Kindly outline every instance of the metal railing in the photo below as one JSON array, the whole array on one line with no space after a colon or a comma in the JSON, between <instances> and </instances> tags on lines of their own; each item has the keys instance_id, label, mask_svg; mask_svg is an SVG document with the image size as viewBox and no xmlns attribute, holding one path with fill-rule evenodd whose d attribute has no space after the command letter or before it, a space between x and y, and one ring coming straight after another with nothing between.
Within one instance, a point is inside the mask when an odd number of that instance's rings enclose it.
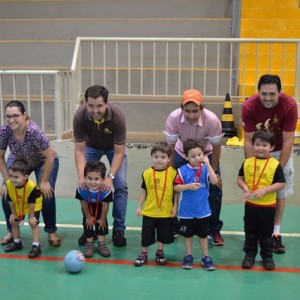
<instances>
[{"instance_id":1,"label":"metal railing","mask_svg":"<svg viewBox=\"0 0 300 300\"><path fill-rule=\"evenodd\" d=\"M72 131L72 124L73 114L75 110L72 99L72 77L70 72L60 71L13 70L6 71L0 70L0 97L1 119L1 124L4 124L4 106L10 101L16 99L23 102L29 117L34 115L34 120L51 139L61 139L63 135Z\"/></svg>"},{"instance_id":2,"label":"metal railing","mask_svg":"<svg viewBox=\"0 0 300 300\"><path fill-rule=\"evenodd\" d=\"M226 38L222 39L208 38L111 38L77 37L70 71L44 71L22 70L0 71L0 95L1 123L3 124L3 110L8 100L18 99L24 102L28 112L50 138L55 139L60 139L66 134L72 131L72 119L84 91L89 86L95 84L101 84L107 87L111 95L123 96L129 100L135 97L144 101L143 96L151 96L147 100L159 101L166 96L179 96L185 89L194 88L201 90L207 101L218 98L223 99L226 93L230 94L231 98L244 99L255 92L258 79L262 74L269 73L279 74L283 83L283 89L295 98L299 103L300 85L300 39L238 39Z\"/></svg>"},{"instance_id":3,"label":"metal railing","mask_svg":"<svg viewBox=\"0 0 300 300\"><path fill-rule=\"evenodd\" d=\"M71 70L76 76L76 84L80 91L90 85L98 83L106 86L112 95L141 96L167 96L180 95L183 90L194 87L200 89L206 97L223 97L228 92L233 97L244 99L256 90L257 81L262 74L271 73L280 75L287 92L299 100L300 44L300 39L258 39L208 38L107 38L77 37Z\"/></svg>"}]
</instances>

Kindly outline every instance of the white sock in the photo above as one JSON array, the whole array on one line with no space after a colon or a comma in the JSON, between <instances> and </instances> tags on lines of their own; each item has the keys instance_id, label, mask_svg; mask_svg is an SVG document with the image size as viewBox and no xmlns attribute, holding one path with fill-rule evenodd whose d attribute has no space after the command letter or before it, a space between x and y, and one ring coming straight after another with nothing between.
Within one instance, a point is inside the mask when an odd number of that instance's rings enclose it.
<instances>
[{"instance_id":1,"label":"white sock","mask_svg":"<svg viewBox=\"0 0 300 300\"><path fill-rule=\"evenodd\" d=\"M40 245L40 243L38 242L34 242L33 241L32 246L36 246L39 247Z\"/></svg>"},{"instance_id":2,"label":"white sock","mask_svg":"<svg viewBox=\"0 0 300 300\"><path fill-rule=\"evenodd\" d=\"M22 241L19 239L14 239L14 243L20 243Z\"/></svg>"},{"instance_id":3,"label":"white sock","mask_svg":"<svg viewBox=\"0 0 300 300\"><path fill-rule=\"evenodd\" d=\"M277 235L280 234L280 225L274 225L273 235Z\"/></svg>"}]
</instances>

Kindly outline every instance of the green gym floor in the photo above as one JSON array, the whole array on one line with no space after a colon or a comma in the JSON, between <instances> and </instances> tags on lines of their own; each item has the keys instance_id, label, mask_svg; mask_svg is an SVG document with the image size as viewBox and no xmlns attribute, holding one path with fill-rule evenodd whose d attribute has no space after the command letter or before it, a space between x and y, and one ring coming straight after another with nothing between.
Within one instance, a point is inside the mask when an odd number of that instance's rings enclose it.
<instances>
[{"instance_id":1,"label":"green gym floor","mask_svg":"<svg viewBox=\"0 0 300 300\"><path fill-rule=\"evenodd\" d=\"M28 226L21 227L21 235L24 248L20 251L10 254L4 253L4 245L0 249L0 299L57 299L139 299L196 299L200 298L213 299L221 298L225 299L299 299L300 289L300 226L299 221L300 207L292 206L286 207L285 215L282 229L284 243L287 249L287 253L280 255L274 255L276 266L275 271L265 271L261 265L261 259L259 254L254 268L250 270L245 270L240 267L244 254L242 250L243 242L243 204L224 204L222 208L222 219L224 223L222 232L225 239L225 244L222 248L209 245L209 251L217 268L214 272L206 272L200 265L199 259L201 255L198 241L195 239L193 247L194 265L193 270L182 270L181 264L184 254L184 241L180 236L173 244L165 246L165 252L169 263L165 266L159 266L154 263L155 246L149 247L149 263L141 267L134 267L133 262L140 250L140 233L141 219L135 216L136 201L129 201L127 215L127 246L123 248L117 248L112 245L111 234L107 237L107 242L113 256L103 259L97 252L92 259L87 259L83 271L76 274L70 274L65 270L63 261L65 254L74 249L84 250L82 246L78 246L77 241L82 231L81 226L81 214L78 201L74 199L62 199L57 199L58 232L62 240L62 245L56 249L49 245L46 234L41 225L41 238L42 254L38 259L28 260L27 255L31 245L31 232ZM0 232L1 236L6 234L3 213L0 211ZM112 221L110 216L109 221L111 226Z\"/></svg>"}]
</instances>

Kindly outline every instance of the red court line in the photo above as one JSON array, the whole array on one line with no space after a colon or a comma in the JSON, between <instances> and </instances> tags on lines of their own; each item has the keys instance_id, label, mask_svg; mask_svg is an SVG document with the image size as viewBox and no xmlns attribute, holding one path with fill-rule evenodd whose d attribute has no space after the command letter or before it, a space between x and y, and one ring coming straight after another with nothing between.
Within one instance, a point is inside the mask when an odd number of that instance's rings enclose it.
<instances>
[{"instance_id":1,"label":"red court line","mask_svg":"<svg viewBox=\"0 0 300 300\"><path fill-rule=\"evenodd\" d=\"M254 267L250 269L246 270L240 266L236 266L216 265L216 269L219 270L240 271L253 272L274 272L283 273L281 272L290 273L300 273L300 268L276 268L272 271L268 271L261 267ZM0 254L0 258L13 259L31 260L50 261L64 261L64 257L58 257L40 256L34 259L29 259L26 255L4 254ZM116 265L133 265L133 261L125 260L98 259L90 259L84 259L88 263L109 264ZM158 265L154 262L147 262L145 266L166 267L177 267L177 268L181 267L181 263L177 262L168 262L167 265L161 266ZM194 265L193 268L202 268L202 266L198 265Z\"/></svg>"}]
</instances>

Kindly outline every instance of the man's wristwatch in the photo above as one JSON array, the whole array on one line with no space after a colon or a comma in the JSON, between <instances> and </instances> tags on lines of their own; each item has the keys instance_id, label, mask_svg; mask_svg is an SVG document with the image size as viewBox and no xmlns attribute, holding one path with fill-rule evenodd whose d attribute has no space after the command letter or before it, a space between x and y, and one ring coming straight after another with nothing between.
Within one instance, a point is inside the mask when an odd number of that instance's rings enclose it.
<instances>
[{"instance_id":1,"label":"man's wristwatch","mask_svg":"<svg viewBox=\"0 0 300 300\"><path fill-rule=\"evenodd\" d=\"M107 177L108 177L112 180L116 179L115 178L115 176L114 175L110 173L110 174L107 175Z\"/></svg>"}]
</instances>

